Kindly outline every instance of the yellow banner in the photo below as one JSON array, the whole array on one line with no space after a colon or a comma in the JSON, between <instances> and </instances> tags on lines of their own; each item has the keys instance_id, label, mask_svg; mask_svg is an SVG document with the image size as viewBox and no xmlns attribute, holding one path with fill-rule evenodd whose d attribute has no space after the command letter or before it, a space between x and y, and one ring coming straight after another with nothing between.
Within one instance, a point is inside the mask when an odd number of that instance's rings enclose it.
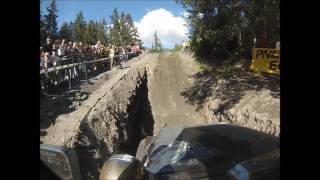
<instances>
[{"instance_id":1,"label":"yellow banner","mask_svg":"<svg viewBox=\"0 0 320 180\"><path fill-rule=\"evenodd\" d=\"M253 58L252 63L250 69L257 71L268 72L266 73L276 74L280 75L280 50L275 49L263 48L253 48Z\"/></svg>"}]
</instances>

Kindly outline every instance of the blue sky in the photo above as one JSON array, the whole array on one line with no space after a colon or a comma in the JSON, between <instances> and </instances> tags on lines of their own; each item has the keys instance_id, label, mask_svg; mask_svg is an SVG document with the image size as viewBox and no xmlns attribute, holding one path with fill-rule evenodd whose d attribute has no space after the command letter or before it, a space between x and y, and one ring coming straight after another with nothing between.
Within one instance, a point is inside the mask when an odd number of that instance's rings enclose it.
<instances>
[{"instance_id":1,"label":"blue sky","mask_svg":"<svg viewBox=\"0 0 320 180\"><path fill-rule=\"evenodd\" d=\"M181 22L177 21L177 17L183 17L184 10L181 4L177 4L174 0L120 0L116 1L112 0L56 0L58 12L58 16L57 20L59 29L63 22L67 22L74 21L77 13L81 10L83 13L86 21L93 20L101 20L104 16L108 24L110 21L110 16L114 8L117 8L119 13L120 12L130 13L134 21L138 23L149 13L150 17L153 14L155 21L164 13L168 12L172 14L165 14L168 16L163 16L163 18L176 19L171 22ZM170 41L170 37L166 37L172 30L168 30L162 29L168 24L159 24L153 26L158 33L159 30L160 40L163 35L164 47L169 48L174 47L174 43L180 43L176 42ZM145 46L150 46L150 37L145 34L150 34L149 31L145 33L146 25L140 24L138 28L143 29L144 36L143 41L145 40ZM42 0L40 5L42 15L47 13L46 6L47 8L52 0ZM182 36L176 40L181 42L181 39L186 38ZM163 8L164 11L155 11ZM146 23L148 21L143 21ZM175 32L176 35L178 32ZM159 22L162 20L158 20Z\"/></svg>"}]
</instances>

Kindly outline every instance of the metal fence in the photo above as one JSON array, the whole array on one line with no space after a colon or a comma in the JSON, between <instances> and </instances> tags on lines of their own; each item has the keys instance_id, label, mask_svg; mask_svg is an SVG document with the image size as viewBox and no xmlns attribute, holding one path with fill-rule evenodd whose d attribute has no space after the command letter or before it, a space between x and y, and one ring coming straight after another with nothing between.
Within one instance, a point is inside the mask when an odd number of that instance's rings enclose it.
<instances>
[{"instance_id":1,"label":"metal fence","mask_svg":"<svg viewBox=\"0 0 320 180\"><path fill-rule=\"evenodd\" d=\"M93 54L71 54L67 56L61 57L51 57L51 60L48 61L48 68L44 68L40 66L40 71L41 91L46 93L51 90L55 90L60 87L67 87L70 91L72 88L72 84L75 82L84 81L88 81L90 75L95 74L99 72L103 72L107 71L111 69L111 59L108 55L98 54ZM115 55L114 58L113 67L122 67L122 62L127 61L139 54L135 53L129 52L125 54Z\"/></svg>"}]
</instances>

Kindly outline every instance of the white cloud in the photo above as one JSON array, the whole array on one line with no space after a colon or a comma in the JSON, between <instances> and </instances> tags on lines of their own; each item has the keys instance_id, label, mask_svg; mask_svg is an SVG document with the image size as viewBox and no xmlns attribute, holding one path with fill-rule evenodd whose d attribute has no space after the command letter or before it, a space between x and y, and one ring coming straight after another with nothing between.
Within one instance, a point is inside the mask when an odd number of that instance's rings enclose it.
<instances>
[{"instance_id":1,"label":"white cloud","mask_svg":"<svg viewBox=\"0 0 320 180\"><path fill-rule=\"evenodd\" d=\"M185 25L186 23L183 17L178 16L174 16L171 12L162 8L148 12L139 22L134 22L138 29L139 35L143 42L145 47L150 47L153 39L153 35L156 29L157 34L161 41L164 47L173 47L175 43L180 43L184 40L188 39L187 34L187 28Z\"/></svg>"}]
</instances>

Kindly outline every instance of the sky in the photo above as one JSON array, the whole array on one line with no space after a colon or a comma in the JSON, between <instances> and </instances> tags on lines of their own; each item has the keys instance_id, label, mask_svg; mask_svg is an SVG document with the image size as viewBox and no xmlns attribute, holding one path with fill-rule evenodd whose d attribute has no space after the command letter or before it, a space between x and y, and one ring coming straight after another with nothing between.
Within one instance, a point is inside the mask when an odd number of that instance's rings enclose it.
<instances>
[{"instance_id":1,"label":"sky","mask_svg":"<svg viewBox=\"0 0 320 180\"><path fill-rule=\"evenodd\" d=\"M173 48L175 44L180 43L188 38L186 23L184 17L186 14L181 4L177 4L174 0L120 0L116 1L112 0L56 0L58 12L58 30L63 22L67 22L74 21L77 13L81 10L83 12L85 20L88 22L89 20L100 21L104 17L109 24L110 22L110 17L114 8L117 8L118 12L130 13L133 20L138 29L139 35L143 42L145 47L151 47L154 31L156 30L164 48ZM47 14L47 8L52 0L41 0L40 5L41 15Z\"/></svg>"}]
</instances>

